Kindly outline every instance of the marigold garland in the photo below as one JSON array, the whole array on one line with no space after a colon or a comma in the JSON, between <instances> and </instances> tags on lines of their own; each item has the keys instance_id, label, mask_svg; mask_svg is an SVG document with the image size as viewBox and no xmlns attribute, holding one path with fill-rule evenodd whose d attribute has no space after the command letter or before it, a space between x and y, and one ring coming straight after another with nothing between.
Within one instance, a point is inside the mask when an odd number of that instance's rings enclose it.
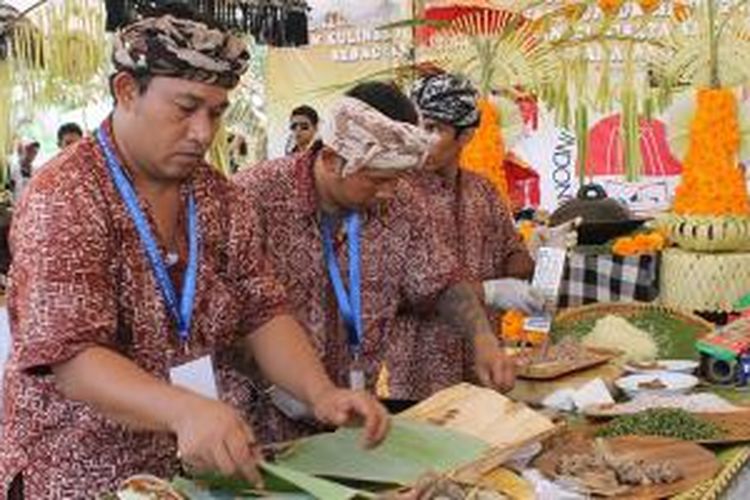
<instances>
[{"instance_id":1,"label":"marigold garland","mask_svg":"<svg viewBox=\"0 0 750 500\"><path fill-rule=\"evenodd\" d=\"M613 246L612 250L615 255L624 256L630 256L653 253L662 250L666 244L666 240L664 236L656 232L638 234L632 237L623 237L616 240Z\"/></svg>"},{"instance_id":2,"label":"marigold garland","mask_svg":"<svg viewBox=\"0 0 750 500\"><path fill-rule=\"evenodd\" d=\"M531 240L536 229L536 224L529 220L521 221L518 227L519 234L521 235L524 242L528 244Z\"/></svg>"},{"instance_id":3,"label":"marigold garland","mask_svg":"<svg viewBox=\"0 0 750 500\"><path fill-rule=\"evenodd\" d=\"M480 123L472 139L464 148L461 155L460 164L463 169L474 172L489 179L505 201L508 200L508 188L503 165L505 151L500 124L499 109L487 98L481 98L478 103L481 114Z\"/></svg>"},{"instance_id":4,"label":"marigold garland","mask_svg":"<svg viewBox=\"0 0 750 500\"><path fill-rule=\"evenodd\" d=\"M542 344L547 335L542 332L534 332L524 331L524 323L526 316L520 311L512 310L507 312L503 315L500 327L502 340L508 343L514 343L524 341L529 342L533 345L538 345Z\"/></svg>"},{"instance_id":5,"label":"marigold garland","mask_svg":"<svg viewBox=\"0 0 750 500\"><path fill-rule=\"evenodd\" d=\"M688 20L692 14L692 10L691 6L683 2L675 1L673 5L673 14L676 20L681 23Z\"/></svg>"},{"instance_id":6,"label":"marigold garland","mask_svg":"<svg viewBox=\"0 0 750 500\"><path fill-rule=\"evenodd\" d=\"M731 89L704 89L698 90L696 112L691 125L688 152L684 161L681 182L676 191L673 211L679 215L721 216L731 215L742 216L750 215L750 202L743 173L738 166L738 153L740 138L736 95Z\"/></svg>"},{"instance_id":7,"label":"marigold garland","mask_svg":"<svg viewBox=\"0 0 750 500\"><path fill-rule=\"evenodd\" d=\"M650 14L654 12L659 7L663 0L638 0L638 4L643 12L646 14Z\"/></svg>"},{"instance_id":8,"label":"marigold garland","mask_svg":"<svg viewBox=\"0 0 750 500\"><path fill-rule=\"evenodd\" d=\"M617 15L625 2L622 0L598 0L597 3L600 9L608 16L613 16Z\"/></svg>"}]
</instances>

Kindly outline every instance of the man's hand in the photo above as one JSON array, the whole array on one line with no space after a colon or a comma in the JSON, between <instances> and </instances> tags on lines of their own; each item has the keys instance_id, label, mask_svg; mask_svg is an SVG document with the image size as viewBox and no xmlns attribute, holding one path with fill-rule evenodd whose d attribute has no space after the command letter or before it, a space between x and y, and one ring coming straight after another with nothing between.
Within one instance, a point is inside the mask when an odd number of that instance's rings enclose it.
<instances>
[{"instance_id":1,"label":"man's hand","mask_svg":"<svg viewBox=\"0 0 750 500\"><path fill-rule=\"evenodd\" d=\"M531 286L528 282L512 278L489 280L482 283L485 304L492 308L506 311L513 310L517 310L529 315L542 312L544 308L545 302L544 294Z\"/></svg>"},{"instance_id":2,"label":"man's hand","mask_svg":"<svg viewBox=\"0 0 750 500\"><path fill-rule=\"evenodd\" d=\"M390 424L389 413L374 397L363 391L353 391L333 387L324 391L312 401L314 414L321 422L338 427L346 425L350 426L363 424L363 444L367 447L373 447L380 443L387 435Z\"/></svg>"},{"instance_id":3,"label":"man's hand","mask_svg":"<svg viewBox=\"0 0 750 500\"><path fill-rule=\"evenodd\" d=\"M180 415L171 427L177 437L179 458L190 470L198 472L219 472L223 475L239 477L249 481L257 486L262 488L262 480L256 466L262 459L260 449L252 431L236 410L224 403L195 396L179 413Z\"/></svg>"},{"instance_id":4,"label":"man's hand","mask_svg":"<svg viewBox=\"0 0 750 500\"><path fill-rule=\"evenodd\" d=\"M513 388L515 381L515 361L510 357L505 354L494 335L481 334L475 336L473 340L475 368L478 377L482 385L503 392L509 391Z\"/></svg>"}]
</instances>

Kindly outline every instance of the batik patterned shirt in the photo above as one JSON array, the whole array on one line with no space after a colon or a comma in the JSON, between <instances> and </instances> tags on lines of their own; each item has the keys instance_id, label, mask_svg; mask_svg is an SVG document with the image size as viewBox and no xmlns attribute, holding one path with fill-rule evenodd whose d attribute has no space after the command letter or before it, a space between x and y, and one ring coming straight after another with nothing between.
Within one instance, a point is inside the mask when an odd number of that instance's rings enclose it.
<instances>
[{"instance_id":1,"label":"batik patterned shirt","mask_svg":"<svg viewBox=\"0 0 750 500\"><path fill-rule=\"evenodd\" d=\"M506 205L499 197L490 182L472 172L460 171L453 180L447 180L435 174L423 172L410 177L410 183L424 198L423 203L429 206L431 216L445 242L452 250L468 280L477 283L485 280L507 277L528 278L533 271L533 261L514 226ZM407 311L400 315L387 360L390 396L397 399L423 399L437 391L465 380L474 380L473 355L469 343L445 321L436 317ZM496 313L488 310L489 319L496 320Z\"/></svg>"},{"instance_id":2,"label":"batik patterned shirt","mask_svg":"<svg viewBox=\"0 0 750 500\"><path fill-rule=\"evenodd\" d=\"M119 353L155 377L167 381L170 368L207 354L213 355L220 398L240 409L250 408L255 397L252 382L233 368L230 345L285 311L283 291L263 260L251 210L237 189L207 165L199 167L184 187L183 196L191 188L196 200L201 236L198 276L188 353L177 338L174 322L165 304L135 227L108 172L102 153L94 140L84 139L55 158L34 178L14 216L11 242L14 259L10 276L9 304L13 349L4 377L4 415L0 451L0 497L17 474L22 472L26 498L90 498L102 492L112 491L129 475L146 472L169 478L178 471L175 437L171 434L135 431L113 421L88 404L67 399L56 386L50 366L69 360L90 347L104 347ZM171 275L182 277L188 244L186 236L178 241L181 257ZM141 198L141 204L155 234L153 212ZM185 235L185 215L178 234Z\"/></svg>"},{"instance_id":3,"label":"batik patterned shirt","mask_svg":"<svg viewBox=\"0 0 750 500\"><path fill-rule=\"evenodd\" d=\"M347 334L340 317L336 300L325 263L320 226L320 216L313 172L313 156L308 153L283 158L252 167L235 176L236 182L246 189L259 215L267 255L286 291L290 310L306 328L331 378L339 384L346 385L351 360L347 344ZM455 258L440 238L430 216L431 211L409 185L405 184L399 189L399 197L362 212L361 257L361 294L364 337L362 359L368 387L373 388L388 345L393 339L394 322L399 311L419 311L427 315L436 315L435 302L444 290L461 280ZM343 280L348 288L347 234L342 227L333 239Z\"/></svg>"}]
</instances>

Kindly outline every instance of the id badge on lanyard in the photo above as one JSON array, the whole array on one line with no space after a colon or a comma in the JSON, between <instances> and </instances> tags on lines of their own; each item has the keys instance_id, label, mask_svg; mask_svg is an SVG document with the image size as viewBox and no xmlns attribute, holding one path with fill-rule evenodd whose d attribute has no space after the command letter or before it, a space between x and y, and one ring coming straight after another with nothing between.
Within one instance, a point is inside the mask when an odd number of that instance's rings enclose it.
<instances>
[{"instance_id":1,"label":"id badge on lanyard","mask_svg":"<svg viewBox=\"0 0 750 500\"><path fill-rule=\"evenodd\" d=\"M344 284L333 244L333 236L334 222L330 217L324 216L322 226L323 243L326 265L331 282L333 286L340 313L347 331L347 338L350 355L349 378L349 387L354 390L364 390L366 386L366 379L362 359L362 346L364 338L361 307L361 268L360 245L361 225L359 216L355 211L347 215L345 219L348 243L349 285L349 291Z\"/></svg>"},{"instance_id":2,"label":"id badge on lanyard","mask_svg":"<svg viewBox=\"0 0 750 500\"><path fill-rule=\"evenodd\" d=\"M187 268L183 277L181 294L178 296L146 216L141 208L134 188L125 174L112 146L110 138L104 129L100 127L95 135L105 157L106 163L116 188L123 201L139 235L142 246L167 309L175 322L178 336L183 348L187 351L196 292L199 255L199 245L200 233L195 198L193 192L189 194L187 210L189 248ZM200 358L170 369L170 378L174 384L184 386L208 397L217 398L217 393L213 365L210 355Z\"/></svg>"}]
</instances>

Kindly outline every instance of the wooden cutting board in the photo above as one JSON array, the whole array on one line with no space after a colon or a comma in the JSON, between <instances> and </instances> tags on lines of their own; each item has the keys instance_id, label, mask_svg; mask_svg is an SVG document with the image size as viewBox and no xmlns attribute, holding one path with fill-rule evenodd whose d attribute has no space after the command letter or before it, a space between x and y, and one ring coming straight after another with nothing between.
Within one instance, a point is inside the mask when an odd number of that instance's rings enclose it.
<instances>
[{"instance_id":1,"label":"wooden cutting board","mask_svg":"<svg viewBox=\"0 0 750 500\"><path fill-rule=\"evenodd\" d=\"M517 451L532 443L539 442L557 431L558 427L547 417L529 408L525 404L516 402L492 390L462 383L439 392L399 415L404 417L423 421L468 434L483 440L493 447L485 457L461 470L460 479L471 482L478 481L485 473L500 465Z\"/></svg>"},{"instance_id":2,"label":"wooden cutting board","mask_svg":"<svg viewBox=\"0 0 750 500\"><path fill-rule=\"evenodd\" d=\"M529 364L521 368L518 373L518 377L526 379L541 380L549 380L556 379L569 374L594 367L608 362L618 357L622 353L605 349L587 348L585 356L578 360L560 361L548 361Z\"/></svg>"},{"instance_id":3,"label":"wooden cutting board","mask_svg":"<svg viewBox=\"0 0 750 500\"><path fill-rule=\"evenodd\" d=\"M605 440L609 448L616 456L644 460L648 462L669 460L683 472L683 479L671 484L634 487L615 498L644 499L654 499L670 497L681 493L706 480L713 478L719 470L720 465L715 455L710 451L695 443L658 437L625 436ZM593 445L593 440L586 440L570 440L550 450L535 460L533 465L549 477L556 478L556 466L563 455L589 452Z\"/></svg>"},{"instance_id":4,"label":"wooden cutting board","mask_svg":"<svg viewBox=\"0 0 750 500\"><path fill-rule=\"evenodd\" d=\"M733 444L737 443L750 442L750 410L727 413L696 413L695 416L709 421L714 423L724 430L725 434L720 438L709 440L703 440L697 441L703 444Z\"/></svg>"},{"instance_id":5,"label":"wooden cutting board","mask_svg":"<svg viewBox=\"0 0 750 500\"><path fill-rule=\"evenodd\" d=\"M624 370L612 361L598 366L576 372L551 380L539 380L517 379L513 390L507 395L512 399L534 405L540 405L546 397L560 389L577 389L594 379L601 378L612 392L614 388L614 381L622 376Z\"/></svg>"}]
</instances>

